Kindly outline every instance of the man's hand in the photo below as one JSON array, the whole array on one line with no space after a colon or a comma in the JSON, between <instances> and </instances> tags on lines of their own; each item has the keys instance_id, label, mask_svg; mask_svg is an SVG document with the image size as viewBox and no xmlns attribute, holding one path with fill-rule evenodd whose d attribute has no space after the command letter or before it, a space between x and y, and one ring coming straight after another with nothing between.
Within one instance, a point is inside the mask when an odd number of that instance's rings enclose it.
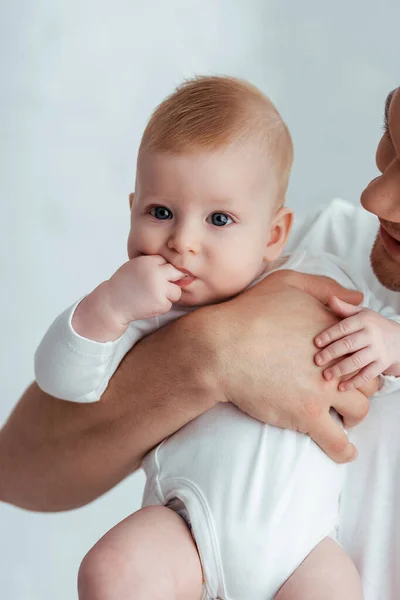
<instances>
[{"instance_id":1,"label":"man's hand","mask_svg":"<svg viewBox=\"0 0 400 600\"><path fill-rule=\"evenodd\" d=\"M213 336L219 381L220 401L231 401L243 411L264 422L281 427L293 429L309 434L322 449L337 462L346 462L356 458L356 451L343 430L329 414L331 406L343 417L345 426L353 426L365 416L368 410L367 396L375 392L375 385L369 390L340 393L337 389L338 380L325 381L313 358L315 350L313 337L339 320L321 302L327 303L333 294L353 303L362 301L362 293L346 290L329 278L302 274L289 271L278 271L244 293L226 303L201 309L209 334Z\"/></svg>"},{"instance_id":2,"label":"man's hand","mask_svg":"<svg viewBox=\"0 0 400 600\"><path fill-rule=\"evenodd\" d=\"M337 392L335 383L325 381L313 360L314 336L336 322L335 316L310 294L326 303L331 295L338 295L348 302L356 303L362 299L327 279L280 270L232 301L195 310L142 340L124 358L99 403L82 405L61 401L44 394L35 383L26 391L0 432L0 500L33 510L57 511L74 508L89 502L112 487L139 467L142 458L151 448L220 401L231 401L244 411L264 422L308 433L335 460L343 462L353 459L355 451L340 428L329 415L331 405L344 417L348 427L360 420L368 411L368 403L361 391Z\"/></svg>"},{"instance_id":3,"label":"man's hand","mask_svg":"<svg viewBox=\"0 0 400 600\"><path fill-rule=\"evenodd\" d=\"M269 276L269 281L271 289L282 290L284 285L303 291L312 296L323 304L332 308L330 304L333 296L343 301L353 305L360 305L363 299L363 293L359 291L346 288L331 278L326 276L302 273L295 271L282 269Z\"/></svg>"}]
</instances>

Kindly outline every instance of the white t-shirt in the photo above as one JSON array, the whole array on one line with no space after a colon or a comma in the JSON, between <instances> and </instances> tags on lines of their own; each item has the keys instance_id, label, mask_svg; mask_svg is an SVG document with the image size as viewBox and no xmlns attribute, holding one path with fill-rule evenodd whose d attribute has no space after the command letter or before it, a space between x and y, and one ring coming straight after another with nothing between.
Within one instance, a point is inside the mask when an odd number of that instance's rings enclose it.
<instances>
[{"instance_id":1,"label":"white t-shirt","mask_svg":"<svg viewBox=\"0 0 400 600\"><path fill-rule=\"evenodd\" d=\"M341 497L339 539L354 561L362 577L365 600L398 600L400 596L400 392L396 391L384 397L372 399L370 412L360 425L349 431L349 437L359 451L358 459L347 468L347 476ZM370 252L380 224L375 216L342 200L333 200L330 204L295 230L288 248L306 248L315 253L323 251L330 252L340 257L362 276L369 288L378 300L400 312L400 294L386 289L379 282L373 273L369 260Z\"/></svg>"}]
</instances>

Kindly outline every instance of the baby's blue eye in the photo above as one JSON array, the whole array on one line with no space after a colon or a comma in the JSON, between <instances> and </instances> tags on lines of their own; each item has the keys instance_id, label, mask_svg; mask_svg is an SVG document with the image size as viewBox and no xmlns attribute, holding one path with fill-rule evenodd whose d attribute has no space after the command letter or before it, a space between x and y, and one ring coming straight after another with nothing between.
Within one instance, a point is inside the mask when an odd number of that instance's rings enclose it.
<instances>
[{"instance_id":1,"label":"baby's blue eye","mask_svg":"<svg viewBox=\"0 0 400 600\"><path fill-rule=\"evenodd\" d=\"M210 218L213 225L220 227L224 226L233 222L231 218L226 214L217 212L212 214Z\"/></svg>"},{"instance_id":2,"label":"baby's blue eye","mask_svg":"<svg viewBox=\"0 0 400 600\"><path fill-rule=\"evenodd\" d=\"M153 207L149 212L151 216L155 217L156 219L163 220L171 219L172 217L172 212L167 208L163 206L156 206L158 207Z\"/></svg>"}]
</instances>

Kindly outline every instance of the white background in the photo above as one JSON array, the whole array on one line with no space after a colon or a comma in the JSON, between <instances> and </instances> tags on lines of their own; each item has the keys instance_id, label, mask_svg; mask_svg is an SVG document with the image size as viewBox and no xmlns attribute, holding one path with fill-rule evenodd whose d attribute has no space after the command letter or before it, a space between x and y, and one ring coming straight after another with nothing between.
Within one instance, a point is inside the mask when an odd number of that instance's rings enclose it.
<instances>
[{"instance_id":1,"label":"white background","mask_svg":"<svg viewBox=\"0 0 400 600\"><path fill-rule=\"evenodd\" d=\"M288 201L302 215L338 195L357 203L361 188L375 175L374 150L381 131L383 106L387 92L400 83L400 5L398 1L340 0L329 2L318 0L134 0L21 0L13 2L0 1L0 249L1 389L0 422L4 420L33 376L32 361L34 350L49 323L60 310L108 276L125 260L125 243L128 227L128 193L132 190L135 173L135 155L142 130L152 109L182 78L203 73L228 74L247 78L271 96L290 126L295 144L295 164ZM37 515L0 504L0 597L5 600L76 600L76 574L81 558L102 533L139 506L144 476L137 474L105 496L85 509L58 515Z\"/></svg>"}]
</instances>

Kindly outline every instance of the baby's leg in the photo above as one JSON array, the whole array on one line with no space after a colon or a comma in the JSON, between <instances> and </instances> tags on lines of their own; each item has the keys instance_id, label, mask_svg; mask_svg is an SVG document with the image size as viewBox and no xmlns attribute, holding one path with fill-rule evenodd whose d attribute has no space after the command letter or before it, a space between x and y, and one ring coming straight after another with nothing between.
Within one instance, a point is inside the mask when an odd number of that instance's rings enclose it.
<instances>
[{"instance_id":1,"label":"baby's leg","mask_svg":"<svg viewBox=\"0 0 400 600\"><path fill-rule=\"evenodd\" d=\"M363 595L360 577L350 558L338 544L332 538L324 538L296 570L281 588L274 600L363 600Z\"/></svg>"},{"instance_id":2,"label":"baby's leg","mask_svg":"<svg viewBox=\"0 0 400 600\"><path fill-rule=\"evenodd\" d=\"M168 508L161 506L149 506L138 511L117 525L102 537L83 559L78 576L79 600L200 600L202 591L202 572L200 562L195 544L186 524L181 517Z\"/></svg>"}]
</instances>

